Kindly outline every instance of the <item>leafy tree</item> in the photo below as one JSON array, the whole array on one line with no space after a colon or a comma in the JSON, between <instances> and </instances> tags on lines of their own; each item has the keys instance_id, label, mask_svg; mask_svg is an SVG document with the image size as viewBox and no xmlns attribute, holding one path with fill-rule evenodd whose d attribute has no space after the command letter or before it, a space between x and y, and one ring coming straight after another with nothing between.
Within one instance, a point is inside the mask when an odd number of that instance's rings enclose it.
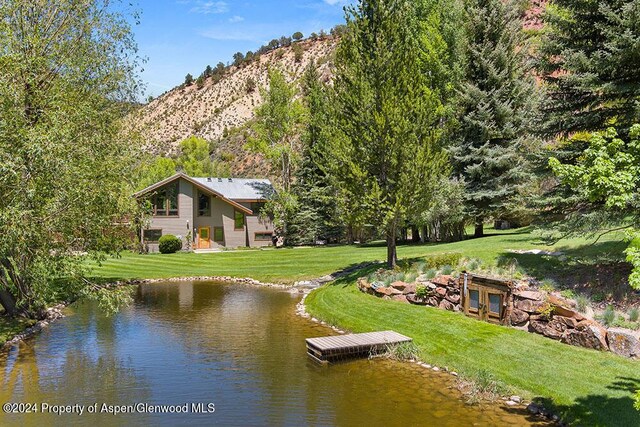
<instances>
[{"instance_id":1,"label":"leafy tree","mask_svg":"<svg viewBox=\"0 0 640 427\"><path fill-rule=\"evenodd\" d=\"M208 64L204 72L204 74L205 78L209 78L213 73L213 70L211 66L209 65Z\"/></svg>"},{"instance_id":2,"label":"leafy tree","mask_svg":"<svg viewBox=\"0 0 640 427\"><path fill-rule=\"evenodd\" d=\"M176 163L177 169L182 171L189 176L200 177L210 177L215 176L215 167L214 163L211 159L211 148L209 142L200 137L191 136L179 143L180 153Z\"/></svg>"},{"instance_id":3,"label":"leafy tree","mask_svg":"<svg viewBox=\"0 0 640 427\"><path fill-rule=\"evenodd\" d=\"M633 287L640 290L640 214L638 214L640 206L640 125L636 124L631 127L626 141L620 138L614 128L610 128L606 131L594 133L588 137L588 146L576 164L564 163L552 156L548 164L564 185L570 186L582 199L601 206L607 220L605 229L594 228L587 234L594 235L612 231L608 228L614 226L618 229L629 229L630 245L626 251L627 259L634 267L628 283Z\"/></svg>"},{"instance_id":4,"label":"leafy tree","mask_svg":"<svg viewBox=\"0 0 640 427\"><path fill-rule=\"evenodd\" d=\"M454 133L452 145L450 149L455 173L464 179L467 215L475 221L475 237L483 236L483 223L490 215L499 215L510 200L530 178L523 153L531 131L532 113L535 109L535 83L529 71L526 58L527 46L522 27L522 20L515 3L498 0L467 0L465 4L466 40L463 50L466 67L459 91L459 129Z\"/></svg>"},{"instance_id":5,"label":"leafy tree","mask_svg":"<svg viewBox=\"0 0 640 427\"><path fill-rule=\"evenodd\" d=\"M283 73L275 69L269 69L269 89L262 92L263 103L256 111L256 120L252 128L254 134L250 137L247 145L252 150L263 154L269 162L271 168L279 177L276 183L279 190L273 200L269 202L265 208L274 218L274 224L287 243L289 234L288 226L296 207L296 200L291 191L292 180L299 160L298 138L303 119L303 109L300 100L296 98L296 89L294 85L287 82Z\"/></svg>"},{"instance_id":6,"label":"leafy tree","mask_svg":"<svg viewBox=\"0 0 640 427\"><path fill-rule=\"evenodd\" d=\"M280 43L278 39L272 39L269 43L267 47L272 50L276 49L276 48L280 47Z\"/></svg>"},{"instance_id":7,"label":"leafy tree","mask_svg":"<svg viewBox=\"0 0 640 427\"><path fill-rule=\"evenodd\" d=\"M346 8L347 30L337 49L335 87L336 93L337 125L344 137L335 138L331 154L339 166L331 171L342 191L364 208L370 220L384 229L387 246L387 262L390 268L397 264L396 241L397 231L408 215L423 211L428 205L430 192L441 175L448 173L446 153L438 145L443 108L439 93L434 90L427 65L439 61L433 50L427 49L429 38L425 37L427 22L421 22L415 2L404 0L360 0L357 5ZM436 36L438 27L428 27Z\"/></svg>"},{"instance_id":8,"label":"leafy tree","mask_svg":"<svg viewBox=\"0 0 640 427\"><path fill-rule=\"evenodd\" d=\"M329 148L332 135L331 125L332 117L329 89L321 82L315 63L311 62L307 68L302 79L302 89L308 117L302 139L302 155L301 164L295 175L296 179L293 185L292 190L298 201L298 206L290 227L293 243L304 244L314 244L319 240L337 242L343 234L344 225L340 215L337 190L331 181L331 177L327 172L326 165L331 161Z\"/></svg>"},{"instance_id":9,"label":"leafy tree","mask_svg":"<svg viewBox=\"0 0 640 427\"><path fill-rule=\"evenodd\" d=\"M290 46L292 41L290 37L282 36L279 40L280 46L285 47L286 47Z\"/></svg>"},{"instance_id":10,"label":"leafy tree","mask_svg":"<svg viewBox=\"0 0 640 427\"><path fill-rule=\"evenodd\" d=\"M139 95L138 66L135 43L126 17L117 12L109 1L82 1L37 2L14 0L0 2L0 106L0 263L0 302L7 314L40 317L48 304L64 298L89 297L97 298L103 307L112 308L129 297L125 290L112 292L89 280L84 253L96 259L103 259L105 253L113 253L129 243L126 221L116 226L125 216L137 217L127 180L139 156L139 142L124 120Z\"/></svg>"},{"instance_id":11,"label":"leafy tree","mask_svg":"<svg viewBox=\"0 0 640 427\"><path fill-rule=\"evenodd\" d=\"M188 86L192 85L194 80L192 75L189 72L185 77L184 85Z\"/></svg>"},{"instance_id":12,"label":"leafy tree","mask_svg":"<svg viewBox=\"0 0 640 427\"><path fill-rule=\"evenodd\" d=\"M216 69L215 70L217 74L221 76L224 75L225 71L226 68L224 63L220 62L216 65Z\"/></svg>"},{"instance_id":13,"label":"leafy tree","mask_svg":"<svg viewBox=\"0 0 640 427\"><path fill-rule=\"evenodd\" d=\"M539 72L544 78L547 87L548 99L544 106L545 118L544 134L554 136L558 134L567 135L582 131L601 131L612 125L616 130L625 132L640 119L638 104L640 97L640 69L638 65L638 46L640 42L638 27L640 4L637 0L601 0L597 1L557 0L548 5L544 18L546 23L540 48ZM583 147L576 147L577 152Z\"/></svg>"},{"instance_id":14,"label":"leafy tree","mask_svg":"<svg viewBox=\"0 0 640 427\"><path fill-rule=\"evenodd\" d=\"M293 40L298 41L302 40L304 37L303 33L299 31L296 31L292 36Z\"/></svg>"},{"instance_id":15,"label":"leafy tree","mask_svg":"<svg viewBox=\"0 0 640 427\"><path fill-rule=\"evenodd\" d=\"M248 63L252 62L255 58L256 56L253 51L247 51L247 53L245 55L244 61Z\"/></svg>"},{"instance_id":16,"label":"leafy tree","mask_svg":"<svg viewBox=\"0 0 640 427\"><path fill-rule=\"evenodd\" d=\"M141 190L173 175L176 171L176 162L172 159L168 157L159 156L152 160L151 165L144 164L141 168L139 181L137 186L137 190Z\"/></svg>"}]
</instances>

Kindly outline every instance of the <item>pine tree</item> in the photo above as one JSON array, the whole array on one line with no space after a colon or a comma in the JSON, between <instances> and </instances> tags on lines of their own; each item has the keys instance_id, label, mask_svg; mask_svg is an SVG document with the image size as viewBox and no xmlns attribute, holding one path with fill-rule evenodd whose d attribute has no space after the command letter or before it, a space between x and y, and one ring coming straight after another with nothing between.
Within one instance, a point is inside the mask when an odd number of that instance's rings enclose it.
<instances>
[{"instance_id":1,"label":"pine tree","mask_svg":"<svg viewBox=\"0 0 640 427\"><path fill-rule=\"evenodd\" d=\"M296 180L292 190L298 201L298 209L291 225L291 234L295 239L294 243L303 244L313 244L317 241L335 242L340 239L344 227L340 218L336 201L336 190L330 181L330 177L326 171L326 164L330 161L327 157L330 153L328 148L331 135L330 130L331 111L328 89L321 81L315 63L311 61L304 74L302 80L302 87L308 118L302 140L303 145L301 163L296 175Z\"/></svg>"},{"instance_id":2,"label":"pine tree","mask_svg":"<svg viewBox=\"0 0 640 427\"><path fill-rule=\"evenodd\" d=\"M548 6L544 19L546 23L540 50L539 73L544 76L549 96L544 106L545 118L544 134L552 136L572 134L581 131L601 131L612 125L619 132L626 133L632 124L640 120L640 29L640 0L606 0L592 1L570 0L557 0Z\"/></svg>"},{"instance_id":3,"label":"pine tree","mask_svg":"<svg viewBox=\"0 0 640 427\"><path fill-rule=\"evenodd\" d=\"M387 245L387 265L392 268L397 264L396 241L397 231L408 215L426 209L431 188L441 175L448 173L445 153L439 148L439 136L443 110L441 100L429 73L439 61L439 52L428 49L426 43L430 42L426 29L432 22L420 22L416 2L407 0L360 0L357 5L346 8L347 29L340 41L336 56L335 88L336 92L337 125L343 137L334 139L334 146L331 153L339 167L334 168L333 174L342 191L365 211L372 224L379 224L384 231ZM431 27L429 35L438 37L437 27Z\"/></svg>"},{"instance_id":4,"label":"pine tree","mask_svg":"<svg viewBox=\"0 0 640 427\"><path fill-rule=\"evenodd\" d=\"M454 133L453 143L450 149L455 173L465 180L467 216L475 220L475 237L483 236L483 223L490 215L499 215L511 197L517 193L520 185L527 181L529 175L526 171L522 147L526 142L534 108L535 83L529 72L526 59L527 46L522 27L522 21L514 4L496 0L467 0L465 5L466 43L464 47L465 73L459 92L459 127Z\"/></svg>"}]
</instances>

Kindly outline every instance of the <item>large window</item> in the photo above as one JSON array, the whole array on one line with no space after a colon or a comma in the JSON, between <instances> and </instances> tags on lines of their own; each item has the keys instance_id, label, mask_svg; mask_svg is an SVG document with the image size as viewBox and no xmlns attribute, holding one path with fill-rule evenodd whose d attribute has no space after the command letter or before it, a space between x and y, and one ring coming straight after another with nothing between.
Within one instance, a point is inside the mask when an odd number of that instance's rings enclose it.
<instances>
[{"instance_id":1,"label":"large window","mask_svg":"<svg viewBox=\"0 0 640 427\"><path fill-rule=\"evenodd\" d=\"M271 241L273 236L273 234L269 232L264 232L266 233L255 233L255 241Z\"/></svg>"},{"instance_id":2,"label":"large window","mask_svg":"<svg viewBox=\"0 0 640 427\"><path fill-rule=\"evenodd\" d=\"M162 235L162 230L160 229L146 229L144 230L143 231L143 238L145 242L158 242L160 238Z\"/></svg>"},{"instance_id":3,"label":"large window","mask_svg":"<svg viewBox=\"0 0 640 427\"><path fill-rule=\"evenodd\" d=\"M198 216L211 216L211 198L209 195L198 192Z\"/></svg>"},{"instance_id":4,"label":"large window","mask_svg":"<svg viewBox=\"0 0 640 427\"><path fill-rule=\"evenodd\" d=\"M178 181L158 189L152 199L153 213L156 216L178 216Z\"/></svg>"},{"instance_id":5,"label":"large window","mask_svg":"<svg viewBox=\"0 0 640 427\"><path fill-rule=\"evenodd\" d=\"M235 212L234 210L234 228L237 230L244 229L245 223L245 217L244 213L236 210Z\"/></svg>"},{"instance_id":6,"label":"large window","mask_svg":"<svg viewBox=\"0 0 640 427\"><path fill-rule=\"evenodd\" d=\"M224 229L221 227L214 227L214 242L221 244L224 244Z\"/></svg>"}]
</instances>

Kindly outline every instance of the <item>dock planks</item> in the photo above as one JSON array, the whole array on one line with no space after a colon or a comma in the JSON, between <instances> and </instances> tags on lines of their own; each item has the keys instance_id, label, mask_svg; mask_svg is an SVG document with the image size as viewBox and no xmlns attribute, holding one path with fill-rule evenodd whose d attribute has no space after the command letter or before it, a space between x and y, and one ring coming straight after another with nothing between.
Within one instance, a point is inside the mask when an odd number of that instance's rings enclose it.
<instances>
[{"instance_id":1,"label":"dock planks","mask_svg":"<svg viewBox=\"0 0 640 427\"><path fill-rule=\"evenodd\" d=\"M322 363L326 363L338 360L357 357L364 357L384 351L390 346L413 341L412 339L394 331L382 331L376 332L331 336L306 339L307 349L308 354L315 360Z\"/></svg>"}]
</instances>

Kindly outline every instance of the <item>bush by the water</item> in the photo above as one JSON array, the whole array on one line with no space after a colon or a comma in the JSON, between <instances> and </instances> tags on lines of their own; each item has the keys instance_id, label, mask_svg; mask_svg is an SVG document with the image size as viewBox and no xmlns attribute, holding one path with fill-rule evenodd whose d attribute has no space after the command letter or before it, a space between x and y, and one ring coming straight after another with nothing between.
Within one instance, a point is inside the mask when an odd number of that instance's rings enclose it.
<instances>
[{"instance_id":1,"label":"bush by the water","mask_svg":"<svg viewBox=\"0 0 640 427\"><path fill-rule=\"evenodd\" d=\"M164 254L169 254L174 253L182 249L182 241L174 235L165 235L159 238L159 251Z\"/></svg>"}]
</instances>

